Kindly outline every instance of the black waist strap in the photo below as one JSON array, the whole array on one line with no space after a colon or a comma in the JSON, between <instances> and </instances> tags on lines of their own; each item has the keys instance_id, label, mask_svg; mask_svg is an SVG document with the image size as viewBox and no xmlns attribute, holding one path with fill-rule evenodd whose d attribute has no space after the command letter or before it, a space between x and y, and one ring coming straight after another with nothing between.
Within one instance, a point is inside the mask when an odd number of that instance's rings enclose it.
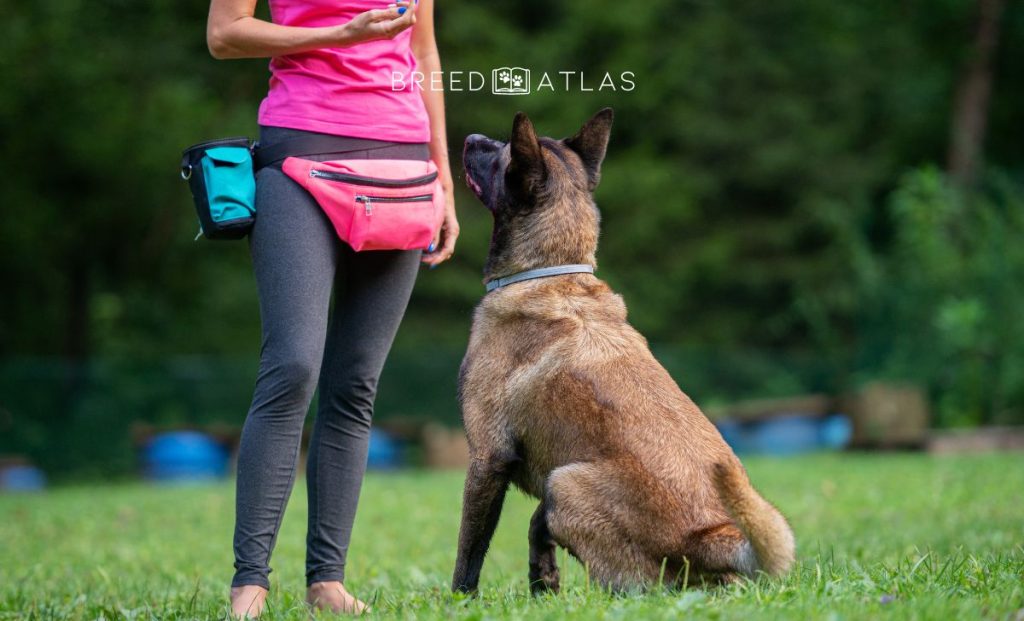
<instances>
[{"instance_id":1,"label":"black waist strap","mask_svg":"<svg viewBox=\"0 0 1024 621\"><path fill-rule=\"evenodd\" d=\"M253 153L254 169L258 170L268 166L273 165L288 157L294 157L314 155L339 155L352 152L380 148L404 143L385 142L377 140L317 134L316 135L302 136L269 145L265 147L256 146Z\"/></svg>"}]
</instances>

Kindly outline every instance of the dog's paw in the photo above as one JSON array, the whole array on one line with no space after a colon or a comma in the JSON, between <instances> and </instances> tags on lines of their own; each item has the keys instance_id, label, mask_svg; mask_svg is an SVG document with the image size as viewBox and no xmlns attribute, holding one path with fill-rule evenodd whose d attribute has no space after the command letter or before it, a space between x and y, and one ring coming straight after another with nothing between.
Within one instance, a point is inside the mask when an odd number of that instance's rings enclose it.
<instances>
[{"instance_id":1,"label":"dog's paw","mask_svg":"<svg viewBox=\"0 0 1024 621\"><path fill-rule=\"evenodd\" d=\"M560 578L558 568L542 572L531 572L530 577L530 587L532 595L539 595L545 593L552 593L557 594L560 589Z\"/></svg>"},{"instance_id":2,"label":"dog's paw","mask_svg":"<svg viewBox=\"0 0 1024 621\"><path fill-rule=\"evenodd\" d=\"M455 582L452 586L452 593L461 596L472 598L478 596L478 590L476 585L471 585Z\"/></svg>"}]
</instances>

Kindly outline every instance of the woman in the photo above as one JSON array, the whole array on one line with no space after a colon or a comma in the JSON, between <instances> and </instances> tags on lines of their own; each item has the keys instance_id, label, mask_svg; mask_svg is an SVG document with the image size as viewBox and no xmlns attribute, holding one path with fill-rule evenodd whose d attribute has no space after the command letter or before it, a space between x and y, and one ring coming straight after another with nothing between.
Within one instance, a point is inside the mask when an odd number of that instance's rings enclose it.
<instances>
[{"instance_id":1,"label":"woman","mask_svg":"<svg viewBox=\"0 0 1024 621\"><path fill-rule=\"evenodd\" d=\"M347 592L343 584L347 548L366 462L369 431L378 378L410 296L420 261L434 267L451 257L458 234L447 151L442 92L428 89L392 90L393 72L409 77L414 69L426 75L441 69L433 31L433 0L387 5L366 0L269 0L273 23L253 18L257 0L212 0L206 37L214 58L272 57L270 89L259 110L260 144L265 147L312 134L331 136L331 153L303 154L307 159L431 159L436 163L447 199L444 226L429 250L354 252L338 239L328 219L311 196L273 164L257 172L257 220L249 238L262 319L262 350L254 397L243 430L239 454L234 545L236 571L231 586L231 605L235 616L259 616L269 589L269 559L294 478L304 419L317 384L321 393L308 455L307 601L313 606L337 612L360 613L365 605ZM333 288L334 308L328 317Z\"/></svg>"}]
</instances>

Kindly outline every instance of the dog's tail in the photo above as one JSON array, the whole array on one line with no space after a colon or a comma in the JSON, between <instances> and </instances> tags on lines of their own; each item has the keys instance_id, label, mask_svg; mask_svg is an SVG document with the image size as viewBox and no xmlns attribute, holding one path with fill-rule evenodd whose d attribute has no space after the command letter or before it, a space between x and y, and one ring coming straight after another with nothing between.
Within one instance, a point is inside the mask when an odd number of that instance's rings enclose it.
<instances>
[{"instance_id":1,"label":"dog's tail","mask_svg":"<svg viewBox=\"0 0 1024 621\"><path fill-rule=\"evenodd\" d=\"M738 461L734 460L728 463L718 463L714 465L714 482L721 501L751 546L743 546L742 554L749 557L752 548L754 558L737 559L740 565L749 568L756 560L756 568L774 577L784 575L793 565L795 557L795 542L793 533L786 520L779 511L762 497L752 486L745 471Z\"/></svg>"}]
</instances>

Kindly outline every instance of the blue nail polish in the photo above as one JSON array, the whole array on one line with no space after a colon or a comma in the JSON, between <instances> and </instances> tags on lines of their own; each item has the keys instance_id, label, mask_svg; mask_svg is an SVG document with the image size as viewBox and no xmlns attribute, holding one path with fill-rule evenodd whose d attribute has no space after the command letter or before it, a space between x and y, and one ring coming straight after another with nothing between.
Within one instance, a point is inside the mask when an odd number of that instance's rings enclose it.
<instances>
[{"instance_id":1,"label":"blue nail polish","mask_svg":"<svg viewBox=\"0 0 1024 621\"><path fill-rule=\"evenodd\" d=\"M402 7L398 8L398 13L399 15L403 15L406 11L406 9L405 7Z\"/></svg>"},{"instance_id":2,"label":"blue nail polish","mask_svg":"<svg viewBox=\"0 0 1024 621\"><path fill-rule=\"evenodd\" d=\"M431 264L429 268L430 269L432 270L437 268L439 266L436 264Z\"/></svg>"},{"instance_id":3,"label":"blue nail polish","mask_svg":"<svg viewBox=\"0 0 1024 621\"><path fill-rule=\"evenodd\" d=\"M429 246L427 250L428 253L433 252L435 249L435 244L432 242Z\"/></svg>"}]
</instances>

